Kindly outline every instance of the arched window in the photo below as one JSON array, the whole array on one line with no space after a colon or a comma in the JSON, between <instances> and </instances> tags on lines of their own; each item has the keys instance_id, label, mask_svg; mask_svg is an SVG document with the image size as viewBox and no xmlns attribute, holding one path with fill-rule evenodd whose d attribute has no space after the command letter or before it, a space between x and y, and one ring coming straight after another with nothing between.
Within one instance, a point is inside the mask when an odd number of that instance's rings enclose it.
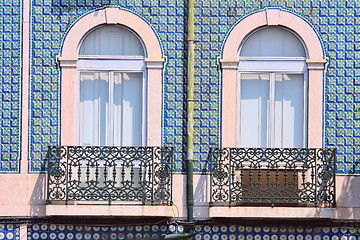
<instances>
[{"instance_id":1,"label":"arched window","mask_svg":"<svg viewBox=\"0 0 360 240\"><path fill-rule=\"evenodd\" d=\"M79 101L79 121L78 123L79 145L98 146L141 146L146 144L145 138L146 134L146 105L144 101L146 100L145 61L144 50L141 42L137 36L127 28L117 25L104 25L90 32L85 38L80 46L78 66L80 86Z\"/></svg>"},{"instance_id":2,"label":"arched window","mask_svg":"<svg viewBox=\"0 0 360 240\"><path fill-rule=\"evenodd\" d=\"M159 40L149 24L136 15L126 10L114 7L109 7L90 13L84 16L75 23L65 37L59 59L61 70L61 145L70 145L102 146L106 145L127 146L161 146L161 138L162 72L164 61Z\"/></svg>"},{"instance_id":3,"label":"arched window","mask_svg":"<svg viewBox=\"0 0 360 240\"><path fill-rule=\"evenodd\" d=\"M307 123L307 79L306 52L300 40L292 33L286 29L279 27L270 26L253 31L250 35L240 47L238 95L239 102L238 119L238 145L242 147L282 148L287 147L306 147Z\"/></svg>"},{"instance_id":4,"label":"arched window","mask_svg":"<svg viewBox=\"0 0 360 240\"><path fill-rule=\"evenodd\" d=\"M126 27L119 25L104 25L92 31L87 35L82 43L80 48L79 53L80 58L91 58L95 59L99 56L112 58L116 58L117 55L120 58L140 58L144 59L145 53L141 42L138 36Z\"/></svg>"},{"instance_id":5,"label":"arched window","mask_svg":"<svg viewBox=\"0 0 360 240\"><path fill-rule=\"evenodd\" d=\"M281 9L272 8L258 11L241 20L230 32L223 46L222 56L220 60L222 71L222 147L261 147L265 148L288 147L322 147L322 105L323 75L325 60L321 43L316 33L308 23L295 14Z\"/></svg>"}]
</instances>

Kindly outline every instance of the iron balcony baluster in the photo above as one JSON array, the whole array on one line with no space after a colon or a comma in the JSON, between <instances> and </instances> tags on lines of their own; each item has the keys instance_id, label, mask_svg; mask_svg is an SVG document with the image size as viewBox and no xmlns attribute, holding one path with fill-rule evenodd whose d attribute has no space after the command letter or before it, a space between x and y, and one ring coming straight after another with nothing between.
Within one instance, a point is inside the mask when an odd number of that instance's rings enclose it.
<instances>
[{"instance_id":1,"label":"iron balcony baluster","mask_svg":"<svg viewBox=\"0 0 360 240\"><path fill-rule=\"evenodd\" d=\"M66 204L76 201L107 201L109 205L115 202L123 203L152 204L171 204L172 198L172 169L173 149L169 147L111 147L89 146L65 146L55 147L48 147L47 159L48 163L47 201L48 205L55 201L62 201Z\"/></svg>"},{"instance_id":2,"label":"iron balcony baluster","mask_svg":"<svg viewBox=\"0 0 360 240\"><path fill-rule=\"evenodd\" d=\"M237 206L307 206L335 207L335 173L336 149L292 148L212 148L210 152L210 206L222 205Z\"/></svg>"}]
</instances>

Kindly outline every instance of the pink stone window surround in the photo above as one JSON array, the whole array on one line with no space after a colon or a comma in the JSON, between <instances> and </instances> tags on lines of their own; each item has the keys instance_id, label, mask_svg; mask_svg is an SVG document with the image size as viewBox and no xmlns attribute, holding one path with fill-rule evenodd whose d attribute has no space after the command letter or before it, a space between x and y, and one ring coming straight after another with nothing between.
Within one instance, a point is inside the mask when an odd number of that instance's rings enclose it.
<instances>
[{"instance_id":1,"label":"pink stone window surround","mask_svg":"<svg viewBox=\"0 0 360 240\"><path fill-rule=\"evenodd\" d=\"M234 147L238 146L237 126L239 121L238 116L238 96L237 92L238 88L239 68L241 61L239 54L241 47L251 33L257 29L269 26L286 28L301 38L303 44L307 54L305 61L307 66L308 86L308 108L307 145L309 147L322 147L322 119L323 79L324 66L326 62L320 40L310 25L305 21L299 17L289 12L278 9L266 9L261 11L254 13L240 21L232 30L225 42L222 55L220 60L222 71L222 146L227 147Z\"/></svg>"},{"instance_id":2,"label":"pink stone window surround","mask_svg":"<svg viewBox=\"0 0 360 240\"><path fill-rule=\"evenodd\" d=\"M96 27L107 24L112 25L116 24L124 26L130 29L137 34L143 43L146 51L145 56L146 79L147 84L146 101L147 120L145 145L161 146L161 117L162 95L162 76L164 61L159 41L156 35L149 25L144 20L132 13L118 8L109 7L98 11L90 13L81 18L69 31L66 36L61 53L58 59L60 63L62 87L61 92L61 145L77 145L77 135L78 107L76 103L78 100L79 78L78 80L79 47L83 38Z\"/></svg>"}]
</instances>

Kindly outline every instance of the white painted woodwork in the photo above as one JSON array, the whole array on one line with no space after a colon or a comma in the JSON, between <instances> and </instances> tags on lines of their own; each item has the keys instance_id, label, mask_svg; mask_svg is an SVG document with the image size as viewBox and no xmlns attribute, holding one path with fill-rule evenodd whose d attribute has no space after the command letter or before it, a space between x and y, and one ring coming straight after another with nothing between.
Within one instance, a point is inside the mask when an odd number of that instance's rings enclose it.
<instances>
[{"instance_id":1,"label":"white painted woodwork","mask_svg":"<svg viewBox=\"0 0 360 240\"><path fill-rule=\"evenodd\" d=\"M292 59L281 58L275 59L253 58L246 58L240 57L239 67L238 69L242 71L263 72L263 71L272 72L303 72L307 70L307 67L304 58L300 59L296 59L290 58Z\"/></svg>"},{"instance_id":2,"label":"white painted woodwork","mask_svg":"<svg viewBox=\"0 0 360 240\"><path fill-rule=\"evenodd\" d=\"M116 70L137 71L144 71L145 69L145 62L143 58L141 59L136 59L138 60L132 59L100 59L93 60L87 59L82 59L78 61L77 65L78 69L97 70Z\"/></svg>"},{"instance_id":3,"label":"white painted woodwork","mask_svg":"<svg viewBox=\"0 0 360 240\"><path fill-rule=\"evenodd\" d=\"M79 107L78 140L79 145L94 146L140 146L145 144L146 120L145 108L146 92L146 81L144 81L146 67L144 49L138 37L131 31L125 27L112 25L106 25L98 28L89 33L82 42L79 52L79 60L77 63L77 68L79 73L80 83L78 109Z\"/></svg>"},{"instance_id":4,"label":"white painted woodwork","mask_svg":"<svg viewBox=\"0 0 360 240\"><path fill-rule=\"evenodd\" d=\"M238 94L238 145L242 147L282 148L289 147L306 147L307 109L307 66L305 60L306 52L300 40L294 35L285 29L278 27L267 27L256 31L248 37L241 48L240 53L238 69L239 73Z\"/></svg>"}]
</instances>

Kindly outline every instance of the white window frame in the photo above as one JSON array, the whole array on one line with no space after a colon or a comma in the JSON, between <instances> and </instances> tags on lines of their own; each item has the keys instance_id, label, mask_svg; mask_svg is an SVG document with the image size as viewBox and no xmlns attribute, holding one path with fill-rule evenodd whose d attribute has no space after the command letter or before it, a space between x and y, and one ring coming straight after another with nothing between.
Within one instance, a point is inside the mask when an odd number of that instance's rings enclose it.
<instances>
[{"instance_id":1,"label":"white window frame","mask_svg":"<svg viewBox=\"0 0 360 240\"><path fill-rule=\"evenodd\" d=\"M286 10L274 8L269 8L260 10L251 14L244 18L236 24L228 35L223 47L221 56L219 60L221 65L222 91L221 98L222 108L221 117L222 121L221 130L221 145L225 147L236 147L238 143L237 133L236 129L238 125L238 97L239 71L244 71L243 67L248 61L257 59L253 57L246 59L239 57L239 49L251 33L258 29L269 26L284 27L292 32L301 39L306 51L306 57L301 59L292 59L291 61L301 60L307 67L308 108L307 115L308 124L307 129L307 147L312 148L322 147L323 111L322 107L323 99L323 79L324 69L326 61L320 39L309 23L298 16ZM258 61L275 60L277 59L268 59L264 58Z\"/></svg>"},{"instance_id":2,"label":"white window frame","mask_svg":"<svg viewBox=\"0 0 360 240\"><path fill-rule=\"evenodd\" d=\"M303 109L304 116L303 121L303 147L307 147L307 125L308 110L307 106L308 102L308 78L306 62L305 63L306 57L247 57L239 56L239 62L237 79L237 91L238 95L237 100L237 116L240 116L241 110L241 74L251 73L268 74L270 75L270 93L273 89L274 80L275 74L300 74L304 76L304 90L303 94L304 98ZM275 130L271 127L267 131L267 147L270 148L274 147L273 145L274 141L273 139ZM236 130L237 133L236 144L237 147L242 147L241 142L240 117L237 117ZM270 110L270 113L267 124L269 126L274 126L274 112ZM272 94L270 94L270 101L273 103L274 99L271 99ZM274 76L271 77L272 73Z\"/></svg>"},{"instance_id":3,"label":"white window frame","mask_svg":"<svg viewBox=\"0 0 360 240\"><path fill-rule=\"evenodd\" d=\"M61 70L61 145L76 145L78 137L77 131L79 82L79 74L78 69L87 70L99 70L95 65L85 61L90 61L95 58L102 61L101 64L105 66L112 65L111 60L116 65L121 62L126 68L119 71L127 70L132 71L142 65L142 71L147 72L144 75L146 86L146 93L144 96L147 100L145 107L146 111L146 138L144 141L147 146L161 146L162 112L162 86L164 62L163 54L159 39L150 25L141 18L129 11L116 7L104 7L106 8L91 12L83 16L70 28L65 37L60 55L58 58ZM123 56L119 59L113 56L78 56L78 49L85 36L94 29L107 24L115 24L127 27L138 35L142 42L145 50L145 56L139 58L139 56ZM137 61L143 62L137 66ZM115 68L114 70L120 70Z\"/></svg>"},{"instance_id":4,"label":"white window frame","mask_svg":"<svg viewBox=\"0 0 360 240\"><path fill-rule=\"evenodd\" d=\"M147 81L146 72L142 66L140 69L120 69L112 70L117 66L123 66L119 65L118 61L112 61L112 65L106 65L106 68L97 69L90 66L88 68L84 66L82 68L78 68L78 76L77 93L78 91L77 106L77 133L76 137L77 141L77 145L79 145L81 141L80 132L81 127L80 124L80 116L79 118L80 110L80 76L82 72L104 72L109 73L109 79L110 85L114 78L114 73L141 73L143 77L142 80L142 124L141 128L142 133L141 146L147 146L146 138L147 139L146 133L147 135L147 104L146 106L147 98ZM113 99L112 95L114 91L110 90L109 86L109 100ZM95 60L91 62L93 62L95 66L99 61ZM106 117L111 119L115 118L111 115ZM107 143L111 140L107 139ZM111 110L110 113L114 113ZM109 127L112 129L112 126ZM110 104L111 106L111 101Z\"/></svg>"},{"instance_id":5,"label":"white window frame","mask_svg":"<svg viewBox=\"0 0 360 240\"><path fill-rule=\"evenodd\" d=\"M113 104L112 104L114 92L112 88L114 79L114 75L116 72L123 73L142 73L142 108L141 131L141 146L146 146L146 112L147 90L145 60L145 56L141 55L85 55L79 54L79 60L77 64L78 76L78 90L77 113L80 113L80 76L82 72L104 72L108 73L109 83L109 105L111 110L109 111L110 115L106 117L107 121L111 123L106 131L107 140L106 138L107 145L114 145L111 139L113 125L113 121L110 119L114 119L113 112ZM134 37L139 41L143 53L146 51L141 40L134 31L123 26L120 26L116 28L123 29ZM112 25L103 25L90 31L84 36L82 41L78 48L79 53L86 39L95 31L102 28L102 29ZM81 128L80 116L77 121L77 139L79 146L81 143L81 138L80 134Z\"/></svg>"},{"instance_id":6,"label":"white window frame","mask_svg":"<svg viewBox=\"0 0 360 240\"><path fill-rule=\"evenodd\" d=\"M275 74L290 74L303 75L304 81L304 85L303 97L304 95L303 104L303 137L302 135L303 142L302 144L305 149L307 146L307 142L308 110L308 80L307 71L295 71L297 70L290 71L274 70L270 71L256 70L251 70L243 71L239 70L237 80L238 78L237 89L238 96L237 99L237 116L240 116L241 112L241 74L248 74L246 73L255 74L269 74L270 78L270 93L273 92L270 96L270 102L274 105L274 98L273 100L274 91L273 93L274 88ZM270 115L268 115L267 121L268 128L267 133L267 148L273 148L274 139L273 139L275 135L273 125L274 127L274 111L270 109ZM241 140L241 136L240 117L237 117L236 121L236 143L236 147L242 147Z\"/></svg>"}]
</instances>

